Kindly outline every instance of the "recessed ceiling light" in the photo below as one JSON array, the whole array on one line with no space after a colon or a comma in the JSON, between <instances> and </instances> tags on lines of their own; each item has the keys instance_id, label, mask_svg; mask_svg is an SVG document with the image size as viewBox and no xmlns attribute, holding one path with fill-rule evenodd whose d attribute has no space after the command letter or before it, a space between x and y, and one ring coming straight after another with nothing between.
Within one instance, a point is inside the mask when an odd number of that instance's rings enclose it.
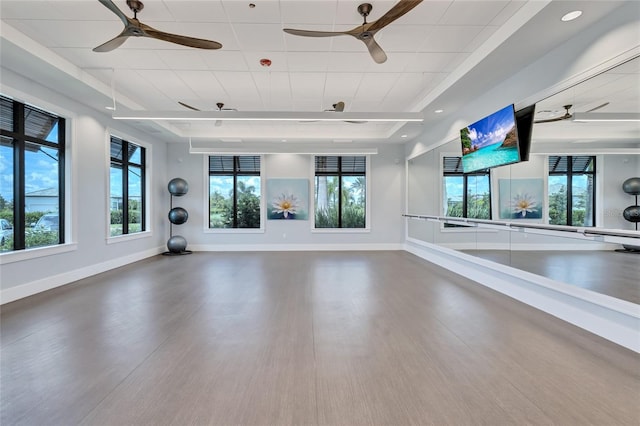
<instances>
[{"instance_id":1,"label":"recessed ceiling light","mask_svg":"<svg viewBox=\"0 0 640 426\"><path fill-rule=\"evenodd\" d=\"M282 139L281 142L287 142L287 139Z\"/></svg>"},{"instance_id":2,"label":"recessed ceiling light","mask_svg":"<svg viewBox=\"0 0 640 426\"><path fill-rule=\"evenodd\" d=\"M401 134L401 138L406 138L407 136L407 134L403 134L402 136Z\"/></svg>"},{"instance_id":3,"label":"recessed ceiling light","mask_svg":"<svg viewBox=\"0 0 640 426\"><path fill-rule=\"evenodd\" d=\"M434 111L434 113L439 114L445 111L442 109L438 109Z\"/></svg>"},{"instance_id":4,"label":"recessed ceiling light","mask_svg":"<svg viewBox=\"0 0 640 426\"><path fill-rule=\"evenodd\" d=\"M564 22L572 21L572 20L576 19L582 15L582 11L578 10L573 11L569 12L562 17L561 20Z\"/></svg>"},{"instance_id":5,"label":"recessed ceiling light","mask_svg":"<svg viewBox=\"0 0 640 426\"><path fill-rule=\"evenodd\" d=\"M106 106L105 109L110 110L115 110L115 107L111 106Z\"/></svg>"}]
</instances>

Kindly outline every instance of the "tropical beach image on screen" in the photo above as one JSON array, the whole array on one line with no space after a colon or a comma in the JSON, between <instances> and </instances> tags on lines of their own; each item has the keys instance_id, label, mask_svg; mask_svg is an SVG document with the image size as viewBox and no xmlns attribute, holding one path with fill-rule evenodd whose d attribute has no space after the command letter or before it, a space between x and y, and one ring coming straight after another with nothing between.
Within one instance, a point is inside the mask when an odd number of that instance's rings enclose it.
<instances>
[{"instance_id":1,"label":"tropical beach image on screen","mask_svg":"<svg viewBox=\"0 0 640 426\"><path fill-rule=\"evenodd\" d=\"M513 104L502 109L460 130L461 138L463 171L466 173L483 169L519 162L518 139Z\"/></svg>"},{"instance_id":2,"label":"tropical beach image on screen","mask_svg":"<svg viewBox=\"0 0 640 426\"><path fill-rule=\"evenodd\" d=\"M280 179L267 179L267 185L268 209L267 213L268 219L287 219L308 220L309 190L309 179L290 179L282 178Z\"/></svg>"}]
</instances>

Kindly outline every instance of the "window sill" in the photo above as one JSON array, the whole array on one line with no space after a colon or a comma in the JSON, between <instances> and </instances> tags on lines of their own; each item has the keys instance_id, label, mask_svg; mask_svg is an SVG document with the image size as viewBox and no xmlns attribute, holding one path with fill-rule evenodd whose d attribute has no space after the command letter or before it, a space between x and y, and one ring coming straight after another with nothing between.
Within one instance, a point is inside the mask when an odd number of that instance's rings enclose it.
<instances>
[{"instance_id":1,"label":"window sill","mask_svg":"<svg viewBox=\"0 0 640 426\"><path fill-rule=\"evenodd\" d=\"M77 243L68 243L59 245L33 248L28 249L6 252L0 254L0 265L29 260L73 251L77 250Z\"/></svg>"},{"instance_id":2,"label":"window sill","mask_svg":"<svg viewBox=\"0 0 640 426\"><path fill-rule=\"evenodd\" d=\"M310 233L336 233L340 234L345 233L369 233L371 232L370 228L313 228Z\"/></svg>"},{"instance_id":3,"label":"window sill","mask_svg":"<svg viewBox=\"0 0 640 426\"><path fill-rule=\"evenodd\" d=\"M126 242L139 239L151 237L153 233L150 231L141 232L130 234L126 234L115 236L111 236L106 239L107 244L113 244Z\"/></svg>"},{"instance_id":4,"label":"window sill","mask_svg":"<svg viewBox=\"0 0 640 426\"><path fill-rule=\"evenodd\" d=\"M265 233L265 228L205 228L203 233L212 234L261 234Z\"/></svg>"}]
</instances>

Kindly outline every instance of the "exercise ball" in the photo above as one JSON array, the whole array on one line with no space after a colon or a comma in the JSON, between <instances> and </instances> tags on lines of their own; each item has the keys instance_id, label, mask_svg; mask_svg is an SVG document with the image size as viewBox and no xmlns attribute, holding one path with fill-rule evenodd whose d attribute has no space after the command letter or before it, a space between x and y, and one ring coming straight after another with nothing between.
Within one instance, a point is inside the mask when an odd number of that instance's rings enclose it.
<instances>
[{"instance_id":1,"label":"exercise ball","mask_svg":"<svg viewBox=\"0 0 640 426\"><path fill-rule=\"evenodd\" d=\"M178 236L172 236L167 242L167 246L168 250L172 253L180 253L186 251L187 242L185 238L181 236L177 235Z\"/></svg>"},{"instance_id":2,"label":"exercise ball","mask_svg":"<svg viewBox=\"0 0 640 426\"><path fill-rule=\"evenodd\" d=\"M171 195L176 196L181 196L185 195L188 191L188 183L184 179L180 178L173 178L168 184L168 190Z\"/></svg>"},{"instance_id":3,"label":"exercise ball","mask_svg":"<svg viewBox=\"0 0 640 426\"><path fill-rule=\"evenodd\" d=\"M187 222L188 218L188 212L184 208L180 207L174 207L169 211L168 216L170 223L178 225L183 224Z\"/></svg>"},{"instance_id":4,"label":"exercise ball","mask_svg":"<svg viewBox=\"0 0 640 426\"><path fill-rule=\"evenodd\" d=\"M624 181L622 185L622 188L625 193L632 195L640 195L640 177L633 177Z\"/></svg>"},{"instance_id":5,"label":"exercise ball","mask_svg":"<svg viewBox=\"0 0 640 426\"><path fill-rule=\"evenodd\" d=\"M640 206L628 206L623 212L623 216L627 221L632 222L640 222Z\"/></svg>"}]
</instances>

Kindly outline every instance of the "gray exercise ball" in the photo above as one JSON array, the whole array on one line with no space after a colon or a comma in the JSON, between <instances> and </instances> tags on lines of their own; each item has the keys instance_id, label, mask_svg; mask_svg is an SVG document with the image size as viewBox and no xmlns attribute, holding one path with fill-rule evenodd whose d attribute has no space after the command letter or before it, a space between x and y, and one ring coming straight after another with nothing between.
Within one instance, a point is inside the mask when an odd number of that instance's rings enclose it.
<instances>
[{"instance_id":1,"label":"gray exercise ball","mask_svg":"<svg viewBox=\"0 0 640 426\"><path fill-rule=\"evenodd\" d=\"M184 208L180 207L174 207L169 211L168 216L170 223L178 225L183 224L187 222L188 218L188 212Z\"/></svg>"},{"instance_id":2,"label":"gray exercise ball","mask_svg":"<svg viewBox=\"0 0 640 426\"><path fill-rule=\"evenodd\" d=\"M167 242L167 247L170 252L175 253L180 253L185 251L186 250L187 242L185 238L181 236L177 235L178 236L172 236Z\"/></svg>"},{"instance_id":3,"label":"gray exercise ball","mask_svg":"<svg viewBox=\"0 0 640 426\"><path fill-rule=\"evenodd\" d=\"M625 193L632 195L640 195L640 177L633 177L624 181L622 185L622 188Z\"/></svg>"},{"instance_id":4,"label":"gray exercise ball","mask_svg":"<svg viewBox=\"0 0 640 426\"><path fill-rule=\"evenodd\" d=\"M185 195L188 191L188 184L185 179L179 178L173 178L168 184L168 191L174 196L181 196Z\"/></svg>"},{"instance_id":5,"label":"gray exercise ball","mask_svg":"<svg viewBox=\"0 0 640 426\"><path fill-rule=\"evenodd\" d=\"M640 206L628 206L623 212L623 216L627 221L632 222L640 222Z\"/></svg>"}]
</instances>

